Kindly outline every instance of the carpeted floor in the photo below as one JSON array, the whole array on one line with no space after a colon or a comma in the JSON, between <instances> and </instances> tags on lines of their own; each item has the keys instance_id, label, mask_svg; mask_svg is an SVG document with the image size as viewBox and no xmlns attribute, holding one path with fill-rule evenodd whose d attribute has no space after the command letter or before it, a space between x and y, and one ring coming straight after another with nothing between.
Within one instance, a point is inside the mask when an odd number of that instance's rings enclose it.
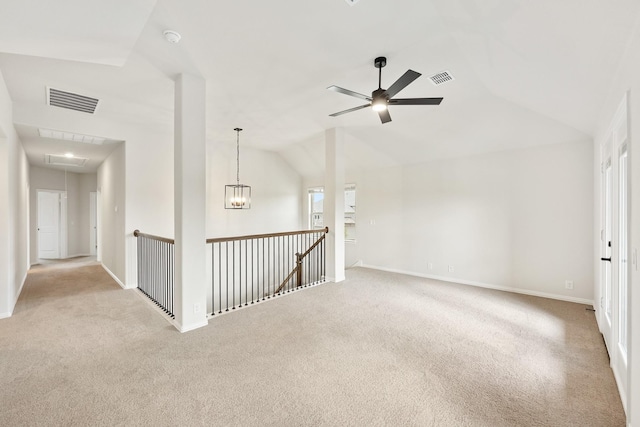
<instances>
[{"instance_id":1,"label":"carpeted floor","mask_svg":"<svg viewBox=\"0 0 640 427\"><path fill-rule=\"evenodd\" d=\"M32 267L12 318L0 320L0 426L102 425L115 426L149 425L164 426L225 425L266 426L625 426L625 417L593 313L582 305L446 283L359 268L348 270L346 282L319 286L211 320L209 326L181 335L133 290L122 290L98 264L79 260L69 263Z\"/></svg>"}]
</instances>

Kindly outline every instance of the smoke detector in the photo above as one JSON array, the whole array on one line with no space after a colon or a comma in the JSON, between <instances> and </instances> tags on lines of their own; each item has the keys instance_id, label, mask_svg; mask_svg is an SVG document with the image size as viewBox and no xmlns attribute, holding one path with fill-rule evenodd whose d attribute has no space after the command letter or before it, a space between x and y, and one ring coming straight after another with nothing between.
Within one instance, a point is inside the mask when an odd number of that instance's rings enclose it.
<instances>
[{"instance_id":1,"label":"smoke detector","mask_svg":"<svg viewBox=\"0 0 640 427\"><path fill-rule=\"evenodd\" d=\"M164 30L163 34L166 40L171 43L175 44L179 42L181 38L181 36L178 32L171 30Z\"/></svg>"},{"instance_id":2,"label":"smoke detector","mask_svg":"<svg viewBox=\"0 0 640 427\"><path fill-rule=\"evenodd\" d=\"M345 0L347 4L350 4L348 5L352 6L358 2L360 0Z\"/></svg>"}]
</instances>

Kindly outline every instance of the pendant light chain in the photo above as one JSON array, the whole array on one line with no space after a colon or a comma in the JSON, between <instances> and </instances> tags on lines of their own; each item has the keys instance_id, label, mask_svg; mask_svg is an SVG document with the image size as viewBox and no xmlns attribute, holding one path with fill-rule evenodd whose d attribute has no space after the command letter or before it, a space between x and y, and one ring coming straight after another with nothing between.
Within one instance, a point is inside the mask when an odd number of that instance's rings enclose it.
<instances>
[{"instance_id":1,"label":"pendant light chain","mask_svg":"<svg viewBox=\"0 0 640 427\"><path fill-rule=\"evenodd\" d=\"M244 129L236 128L233 130L237 132L236 139L236 183L234 184L225 185L225 209L251 209L251 186L240 184L240 155L239 138L240 132Z\"/></svg>"},{"instance_id":2,"label":"pendant light chain","mask_svg":"<svg viewBox=\"0 0 640 427\"><path fill-rule=\"evenodd\" d=\"M240 152L239 149L239 134L242 129L240 128L236 128L233 130L236 130L237 134L237 185L239 186L240 181L239 180L239 164L240 166L239 159Z\"/></svg>"}]
</instances>

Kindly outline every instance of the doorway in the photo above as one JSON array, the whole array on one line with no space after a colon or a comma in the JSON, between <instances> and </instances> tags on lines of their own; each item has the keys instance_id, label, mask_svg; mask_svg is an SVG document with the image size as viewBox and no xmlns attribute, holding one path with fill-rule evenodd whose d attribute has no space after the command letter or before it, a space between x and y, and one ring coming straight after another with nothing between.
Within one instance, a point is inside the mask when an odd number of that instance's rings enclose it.
<instances>
[{"instance_id":1,"label":"doorway","mask_svg":"<svg viewBox=\"0 0 640 427\"><path fill-rule=\"evenodd\" d=\"M97 192L90 192L90 205L89 209L90 215L90 251L90 255L95 256L97 255L97 247L98 243L97 236Z\"/></svg>"},{"instance_id":2,"label":"doorway","mask_svg":"<svg viewBox=\"0 0 640 427\"><path fill-rule=\"evenodd\" d=\"M37 190L37 234L38 258L43 259L58 259L65 256L66 248L65 229L66 219L66 199L63 197L65 193L60 191L42 190Z\"/></svg>"},{"instance_id":3,"label":"doorway","mask_svg":"<svg viewBox=\"0 0 640 427\"><path fill-rule=\"evenodd\" d=\"M619 388L624 408L627 408L626 396L628 372L627 353L629 333L628 286L629 269L628 256L629 234L628 219L629 215L628 192L628 181L630 165L628 161L628 117L627 96L625 96L613 118L609 129L600 148L601 176L600 201L601 210L600 221L600 277L596 298L598 303L596 312L599 327L605 341L610 358L610 363Z\"/></svg>"}]
</instances>

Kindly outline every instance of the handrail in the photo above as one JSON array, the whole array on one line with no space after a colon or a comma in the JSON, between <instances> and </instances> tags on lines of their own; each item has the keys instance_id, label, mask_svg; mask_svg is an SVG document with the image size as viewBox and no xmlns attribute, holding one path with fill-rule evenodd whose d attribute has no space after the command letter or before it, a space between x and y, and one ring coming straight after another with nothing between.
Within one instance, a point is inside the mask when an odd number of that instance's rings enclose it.
<instances>
[{"instance_id":1,"label":"handrail","mask_svg":"<svg viewBox=\"0 0 640 427\"><path fill-rule=\"evenodd\" d=\"M136 237L144 237L155 240L171 244L175 244L175 243L174 239L171 239L159 236L143 233L136 229L135 231L134 229L133 235Z\"/></svg>"},{"instance_id":2,"label":"handrail","mask_svg":"<svg viewBox=\"0 0 640 427\"><path fill-rule=\"evenodd\" d=\"M289 232L284 232L263 234L240 236L234 237L212 238L207 239L206 242L207 244L212 243L231 242L232 241L245 240L265 238L285 236L317 233L322 231L322 229L318 229L314 230L305 230ZM328 233L329 232L329 228L325 227L323 232Z\"/></svg>"},{"instance_id":3,"label":"handrail","mask_svg":"<svg viewBox=\"0 0 640 427\"><path fill-rule=\"evenodd\" d=\"M264 238L285 236L316 233L322 230L300 230L302 231L285 232L261 234L218 238L208 238L206 241L207 244L212 243L229 242L234 241L254 239ZM175 244L174 239L143 233L136 229L132 234L136 237L144 237L172 244ZM325 234L329 232L329 228L325 226L324 230Z\"/></svg>"},{"instance_id":4,"label":"handrail","mask_svg":"<svg viewBox=\"0 0 640 427\"><path fill-rule=\"evenodd\" d=\"M294 273L297 273L296 287L300 287L302 284L301 273L302 275L302 263L303 259L313 251L325 238L328 231L328 227L325 227L325 234L322 234L314 244L306 251L302 254L296 252L296 265L290 273L286 278L274 292L274 295L278 293L285 287L286 283L290 280Z\"/></svg>"},{"instance_id":5,"label":"handrail","mask_svg":"<svg viewBox=\"0 0 640 427\"><path fill-rule=\"evenodd\" d=\"M326 232L325 232L310 248L300 256L300 260L304 259L321 241L325 239L326 235ZM327 233L328 231L328 227L326 227Z\"/></svg>"}]
</instances>

